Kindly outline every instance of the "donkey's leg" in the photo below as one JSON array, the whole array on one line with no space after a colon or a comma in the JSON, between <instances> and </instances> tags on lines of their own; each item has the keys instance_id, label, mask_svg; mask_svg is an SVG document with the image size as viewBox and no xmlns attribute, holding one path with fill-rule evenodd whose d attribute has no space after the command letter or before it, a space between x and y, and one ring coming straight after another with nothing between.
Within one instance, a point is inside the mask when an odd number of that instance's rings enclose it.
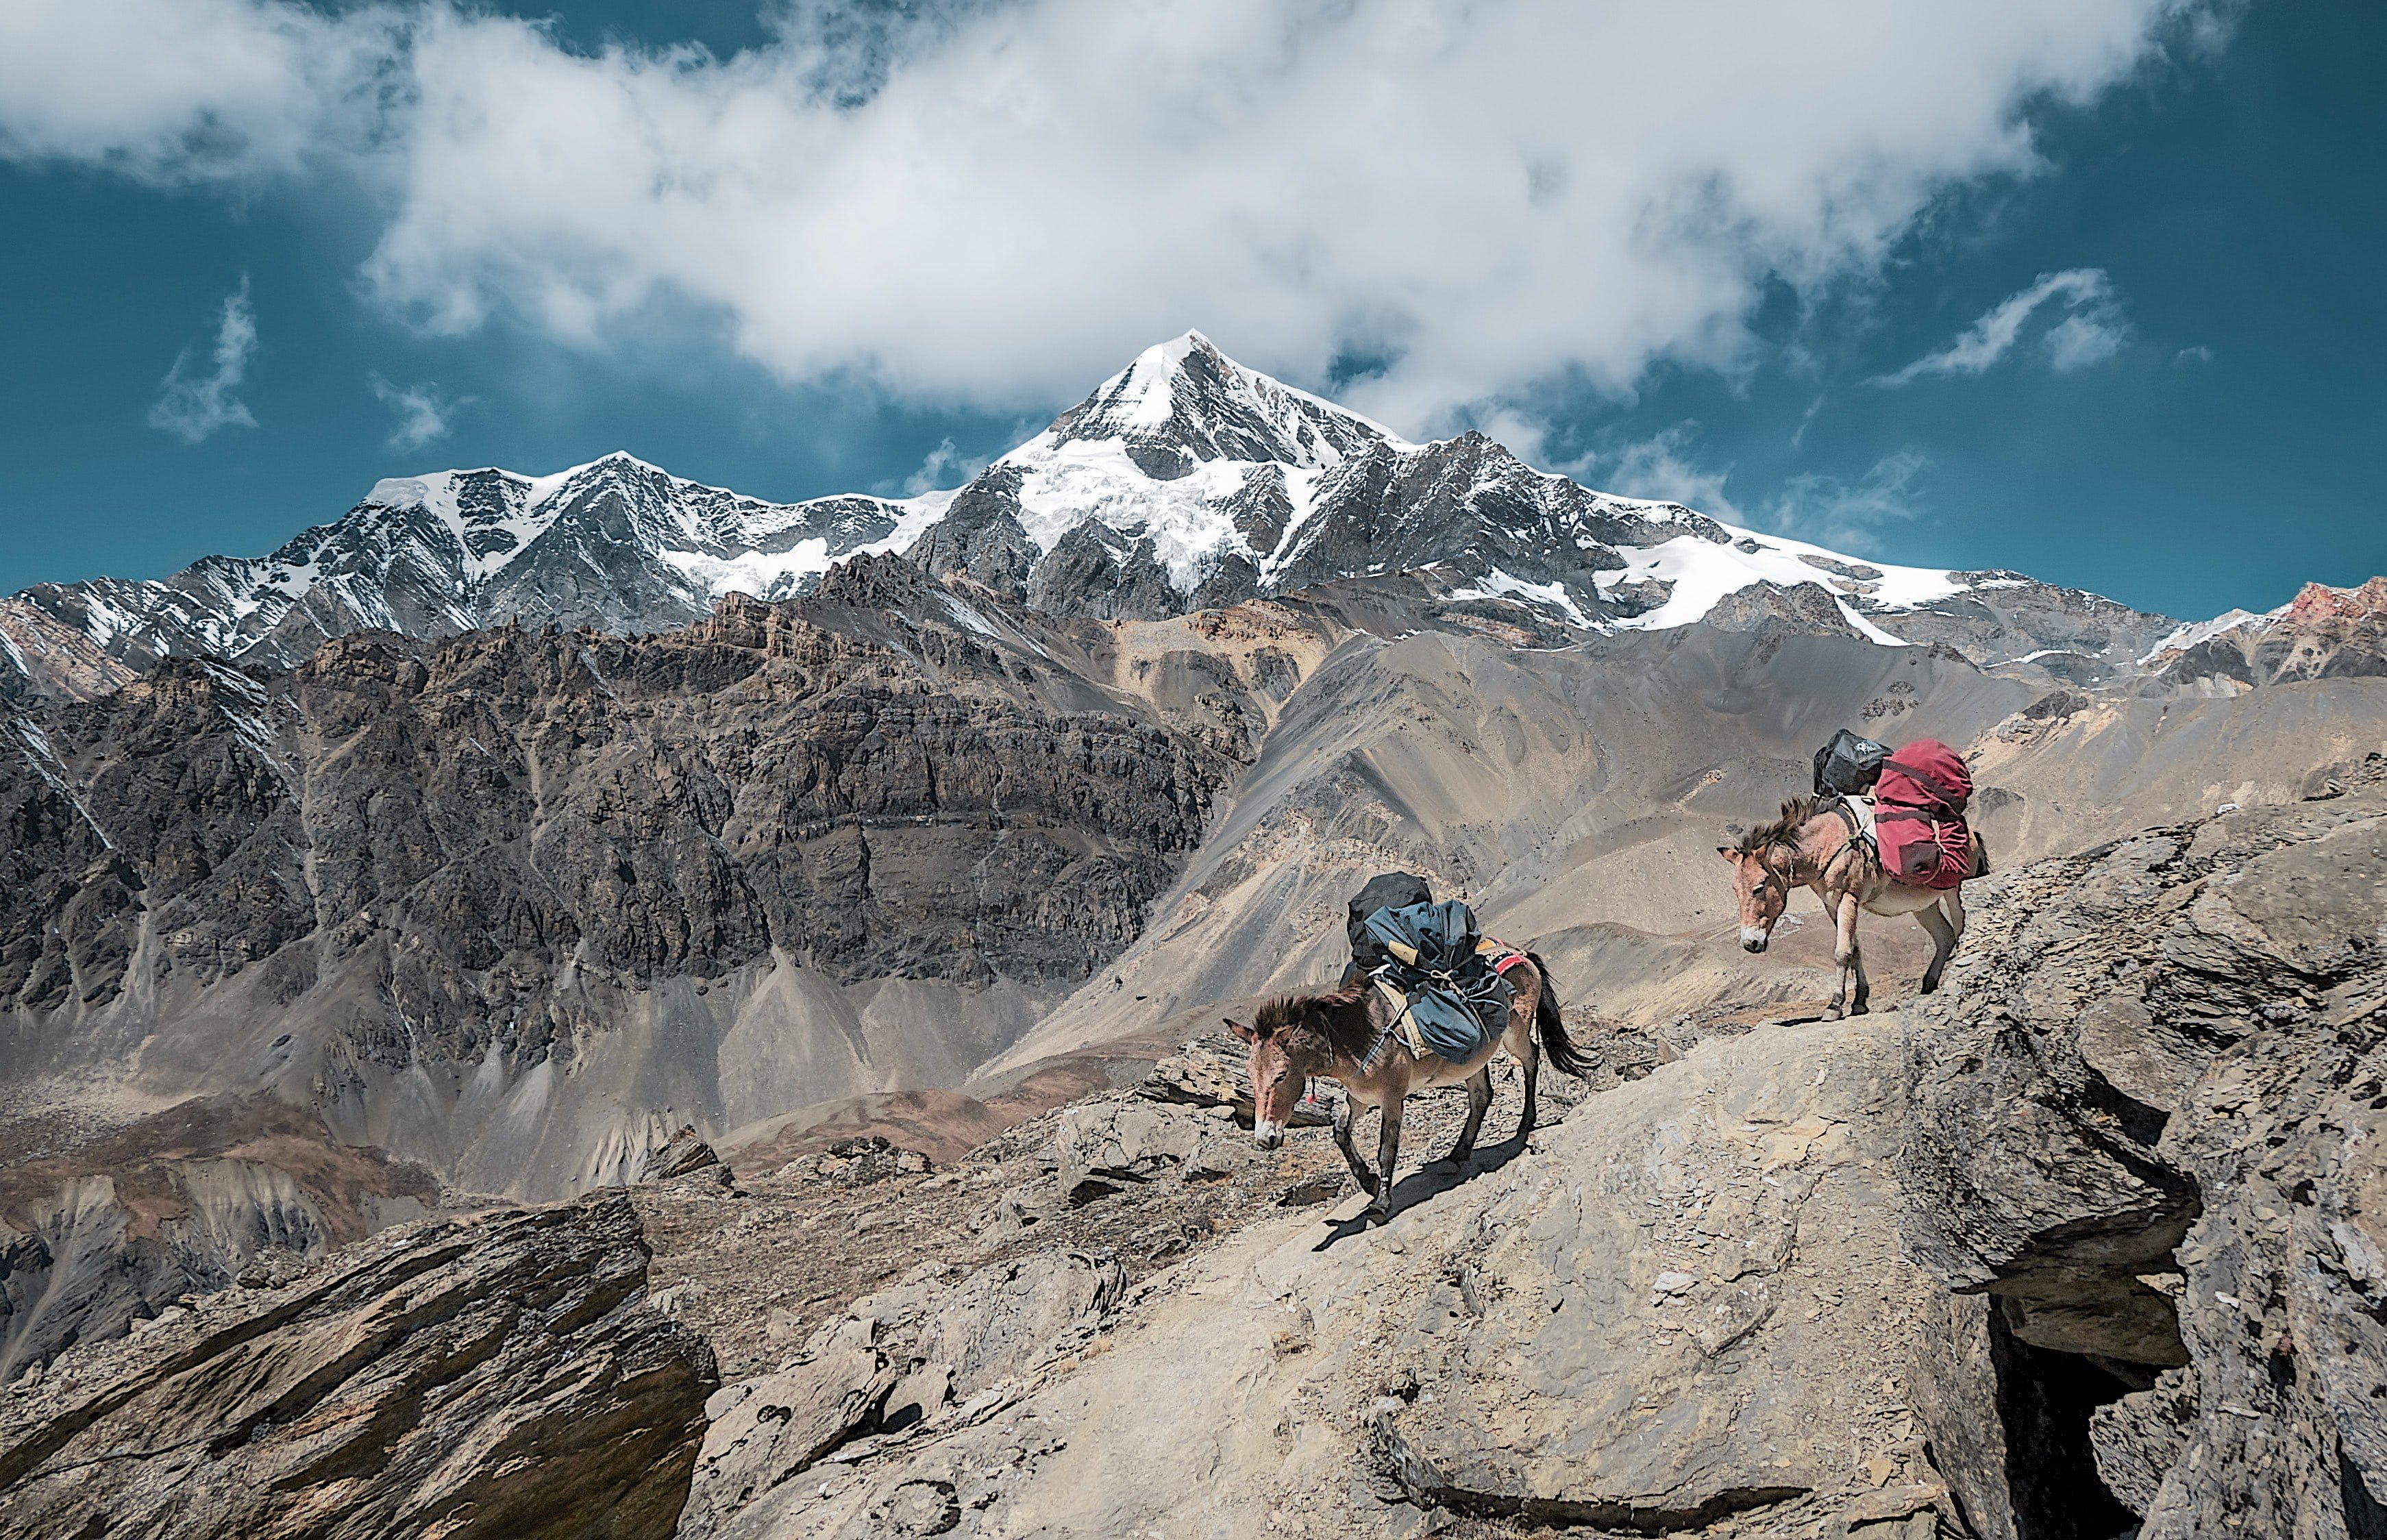
<instances>
[{"instance_id":1,"label":"donkey's leg","mask_svg":"<svg viewBox=\"0 0 2387 1540\"><path fill-rule=\"evenodd\" d=\"M1851 962L1854 978L1854 996L1850 1015L1869 1014L1869 980L1863 962L1861 942L1851 946Z\"/></svg>"},{"instance_id":2,"label":"donkey's leg","mask_svg":"<svg viewBox=\"0 0 2387 1540\"><path fill-rule=\"evenodd\" d=\"M1405 1096L1387 1096L1383 1105L1379 1142L1378 1167L1378 1184L1370 1211L1379 1221L1388 1221L1391 1216L1395 1172L1400 1139L1401 1118Z\"/></svg>"},{"instance_id":3,"label":"donkey's leg","mask_svg":"<svg viewBox=\"0 0 2387 1540\"><path fill-rule=\"evenodd\" d=\"M1523 1107L1517 1137L1521 1142L1531 1134L1536 1125L1537 1110L1537 1082L1541 1058L1541 1044L1537 1034L1529 1021L1524 1031L1522 1051L1516 1054L1522 1063Z\"/></svg>"},{"instance_id":4,"label":"donkey's leg","mask_svg":"<svg viewBox=\"0 0 2387 1540\"><path fill-rule=\"evenodd\" d=\"M1934 954L1920 984L1920 993L1930 994L1939 988L1944 969L1955 944L1956 931L1937 902L1915 912L1916 919L1931 937L1934 944Z\"/></svg>"},{"instance_id":5,"label":"donkey's leg","mask_svg":"<svg viewBox=\"0 0 2387 1540\"><path fill-rule=\"evenodd\" d=\"M1379 1188L1375 1175L1364 1162L1357 1149L1352 1135L1355 1102L1347 1091L1339 1100L1333 1117L1332 1130L1335 1142L1359 1186L1365 1193L1373 1195Z\"/></svg>"},{"instance_id":6,"label":"donkey's leg","mask_svg":"<svg viewBox=\"0 0 2387 1540\"><path fill-rule=\"evenodd\" d=\"M1469 1111L1459 1138L1447 1157L1455 1164L1463 1164L1471 1156L1478 1135L1493 1098L1489 1059L1465 1082L1469 1097Z\"/></svg>"},{"instance_id":7,"label":"donkey's leg","mask_svg":"<svg viewBox=\"0 0 2387 1540\"><path fill-rule=\"evenodd\" d=\"M1839 970L1833 999L1823 1016L1828 1020L1840 1019L1851 993L1857 969L1856 931L1859 905L1854 892L1844 892L1832 901L1836 915L1834 960Z\"/></svg>"}]
</instances>

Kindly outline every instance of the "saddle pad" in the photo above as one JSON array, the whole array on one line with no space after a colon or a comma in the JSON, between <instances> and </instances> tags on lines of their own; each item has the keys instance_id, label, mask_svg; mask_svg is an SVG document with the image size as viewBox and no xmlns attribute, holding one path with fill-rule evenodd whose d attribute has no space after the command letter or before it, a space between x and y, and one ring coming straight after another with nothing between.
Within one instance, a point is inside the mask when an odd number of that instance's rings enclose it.
<instances>
[{"instance_id":1,"label":"saddle pad","mask_svg":"<svg viewBox=\"0 0 2387 1540\"><path fill-rule=\"evenodd\" d=\"M1840 799L1857 821L1859 836L1878 849L1876 827L1877 810L1875 801L1870 797L1849 795Z\"/></svg>"}]
</instances>

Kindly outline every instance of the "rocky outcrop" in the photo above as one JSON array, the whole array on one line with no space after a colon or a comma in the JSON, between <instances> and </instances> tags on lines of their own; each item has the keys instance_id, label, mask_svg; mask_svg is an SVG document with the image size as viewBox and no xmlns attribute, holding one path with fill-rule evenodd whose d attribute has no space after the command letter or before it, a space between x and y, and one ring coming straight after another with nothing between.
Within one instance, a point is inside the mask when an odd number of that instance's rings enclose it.
<instances>
[{"instance_id":1,"label":"rocky outcrop","mask_svg":"<svg viewBox=\"0 0 2387 1540\"><path fill-rule=\"evenodd\" d=\"M2356 587L2341 588L2308 583L2287 606L2265 615L2238 612L2218 621L2183 627L2156 644L2145 661L2163 678L2207 688L2249 688L2297 680L2387 676L2387 577L2375 577Z\"/></svg>"},{"instance_id":2,"label":"rocky outcrop","mask_svg":"<svg viewBox=\"0 0 2387 1540\"><path fill-rule=\"evenodd\" d=\"M2387 1193L2377 1152L2387 1077L2387 768L2375 757L2323 801L2229 813L2020 871L1985 885L1953 994L1922 1007L1911 1034L1915 1130L1904 1157L1904 1231L1915 1255L1954 1288L1986 1293L1987 1306L1958 1313L1951 1332L1974 1368L1947 1376L1950 1420L1993 1434L1947 1468L1977 1532L1994 1538L2096 1533L2082 1516L2103 1512L2110 1528L2143 1517L2150 1540L2218 1533L2374 1534L2387 1482L2378 1397L2386 1382Z\"/></svg>"},{"instance_id":3,"label":"rocky outcrop","mask_svg":"<svg viewBox=\"0 0 2387 1540\"><path fill-rule=\"evenodd\" d=\"M1857 634L1832 594L1819 583L1808 582L1785 587L1762 582L1724 597L1709 613L1709 623L1723 630L1753 633L1765 637L1808 634L1853 636Z\"/></svg>"},{"instance_id":4,"label":"rocky outcrop","mask_svg":"<svg viewBox=\"0 0 2387 1540\"><path fill-rule=\"evenodd\" d=\"M670 1181L695 1175L726 1185L731 1175L713 1147L700 1137L693 1126L683 1126L669 1141L648 1155L635 1179L640 1181Z\"/></svg>"},{"instance_id":5,"label":"rocky outcrop","mask_svg":"<svg viewBox=\"0 0 2387 1540\"><path fill-rule=\"evenodd\" d=\"M402 1228L341 1253L286 1282L191 1299L121 1342L82 1351L0 1393L0 1532L33 1538L139 1533L154 1536L453 1535L638 1540L672 1534L705 1427L703 1403L717 1384L711 1350L681 1326L645 1306L648 1253L628 1201L617 1194L544 1210L511 1210Z\"/></svg>"}]
</instances>

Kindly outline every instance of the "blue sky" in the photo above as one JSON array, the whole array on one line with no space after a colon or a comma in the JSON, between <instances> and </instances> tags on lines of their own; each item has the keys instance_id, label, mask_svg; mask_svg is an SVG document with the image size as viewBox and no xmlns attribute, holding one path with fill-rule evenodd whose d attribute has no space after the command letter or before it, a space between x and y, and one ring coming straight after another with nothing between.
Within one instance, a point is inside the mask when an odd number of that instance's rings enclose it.
<instances>
[{"instance_id":1,"label":"blue sky","mask_svg":"<svg viewBox=\"0 0 2387 1540\"><path fill-rule=\"evenodd\" d=\"M2184 617L2282 603L2305 578L2349 584L2387 569L2387 307L2374 271L2387 235L2387 107L2364 66L2387 52L2387 11L2344 4L2214 8L2140 0L1903 8L1952 19L1921 28L1863 0L1806 9L1806 34L1757 36L1773 8L1686 4L1660 23L1634 9L1499 0L1445 35L1430 0L1381 6L1406 32L1281 0L1228 0L1163 15L1078 0L763 10L751 3L309 10L262 0L178 0L173 38L139 0L27 0L0 24L0 592L42 580L161 574L207 552L257 553L342 511L381 475L492 462L540 473L622 447L680 473L769 498L945 483L1029 433L1143 346L1191 325L1244 361L1347 399L1416 437L1480 423L1543 466L1876 556L1936 566L2008 566Z\"/></svg>"}]
</instances>

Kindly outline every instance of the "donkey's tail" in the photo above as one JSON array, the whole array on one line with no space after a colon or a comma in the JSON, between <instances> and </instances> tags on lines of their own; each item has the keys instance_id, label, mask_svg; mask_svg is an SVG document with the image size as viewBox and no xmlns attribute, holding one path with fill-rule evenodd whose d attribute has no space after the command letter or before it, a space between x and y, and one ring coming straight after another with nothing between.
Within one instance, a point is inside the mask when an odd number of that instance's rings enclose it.
<instances>
[{"instance_id":1,"label":"donkey's tail","mask_svg":"<svg viewBox=\"0 0 2387 1540\"><path fill-rule=\"evenodd\" d=\"M1536 1025L1545 1051L1555 1067L1572 1078L1586 1078L1594 1066L1573 1045L1564 1024L1549 966L1536 953L1527 952L1527 957L1541 976L1542 987L1536 1012Z\"/></svg>"}]
</instances>

